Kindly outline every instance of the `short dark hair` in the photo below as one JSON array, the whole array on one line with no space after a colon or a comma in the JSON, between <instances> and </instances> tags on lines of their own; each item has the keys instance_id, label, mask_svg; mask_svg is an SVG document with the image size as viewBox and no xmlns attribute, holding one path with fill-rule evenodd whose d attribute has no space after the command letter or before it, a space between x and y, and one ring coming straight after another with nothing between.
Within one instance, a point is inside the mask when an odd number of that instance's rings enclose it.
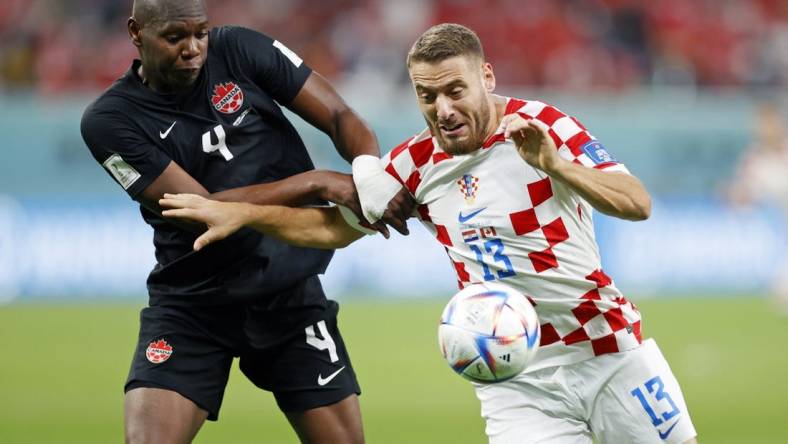
<instances>
[{"instance_id":1,"label":"short dark hair","mask_svg":"<svg viewBox=\"0 0 788 444\"><path fill-rule=\"evenodd\" d=\"M437 62L457 56L472 55L484 61L484 55L481 42L477 35L470 29L462 25L451 23L443 23L430 28L419 37L410 49L407 58L407 66L410 67L413 62Z\"/></svg>"}]
</instances>

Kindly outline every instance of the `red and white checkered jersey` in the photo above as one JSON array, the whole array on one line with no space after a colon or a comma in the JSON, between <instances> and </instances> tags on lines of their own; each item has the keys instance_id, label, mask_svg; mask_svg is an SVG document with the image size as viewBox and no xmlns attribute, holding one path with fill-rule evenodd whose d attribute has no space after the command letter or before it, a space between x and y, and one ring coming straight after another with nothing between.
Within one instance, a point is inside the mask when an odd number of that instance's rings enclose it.
<instances>
[{"instance_id":1,"label":"red and white checkered jersey","mask_svg":"<svg viewBox=\"0 0 788 444\"><path fill-rule=\"evenodd\" d=\"M479 149L469 154L452 156L441 149L428 130L396 147L382 159L386 171L406 186L419 204L419 219L445 248L457 274L460 288L470 283L498 280L520 290L532 300L540 319L542 336L540 350L529 370L577 362L597 355L636 348L641 341L640 315L635 306L626 300L603 271L593 229L592 206L567 186L528 164L520 157L513 142L505 137L500 126L495 134ZM543 102L507 99L506 114L517 113L527 119L537 119L549 127L549 133L563 158L590 168L628 173L576 119Z\"/></svg>"}]
</instances>

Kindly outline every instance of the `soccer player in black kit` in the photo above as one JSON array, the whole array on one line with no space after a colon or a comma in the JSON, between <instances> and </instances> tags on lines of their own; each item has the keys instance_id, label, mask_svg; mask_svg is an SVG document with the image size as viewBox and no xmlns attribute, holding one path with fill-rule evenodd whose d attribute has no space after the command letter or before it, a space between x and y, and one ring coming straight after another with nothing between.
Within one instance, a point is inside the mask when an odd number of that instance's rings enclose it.
<instances>
[{"instance_id":1,"label":"soccer player in black kit","mask_svg":"<svg viewBox=\"0 0 788 444\"><path fill-rule=\"evenodd\" d=\"M320 75L310 70L298 56L281 43L255 31L238 27L209 28L204 0L135 0L127 31L141 58L85 111L81 126L83 137L93 156L135 201L139 202L143 219L153 227L157 263L148 278L149 306L142 310L139 337L125 389L125 434L127 443L186 443L192 440L206 419L216 420L233 358L239 357L241 371L257 386L271 392L303 443L359 443L364 441L357 395L361 392L336 323L338 304L326 299L316 274L324 272L334 251L293 247L247 229L195 253L191 244L206 227L162 218L158 201L165 193L192 193L220 200L296 206L334 202L361 212L351 176L315 169L300 138L279 107L281 103L330 136L340 154L348 160L364 154L380 155L375 136ZM411 204L403 190L390 205L383 220L403 233Z\"/></svg>"}]
</instances>

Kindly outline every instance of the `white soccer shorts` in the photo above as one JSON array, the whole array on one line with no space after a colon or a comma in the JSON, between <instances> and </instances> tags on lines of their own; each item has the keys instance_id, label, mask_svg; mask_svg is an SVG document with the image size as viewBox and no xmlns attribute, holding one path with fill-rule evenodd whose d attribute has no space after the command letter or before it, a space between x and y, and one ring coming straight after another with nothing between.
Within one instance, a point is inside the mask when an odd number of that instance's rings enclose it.
<instances>
[{"instance_id":1,"label":"white soccer shorts","mask_svg":"<svg viewBox=\"0 0 788 444\"><path fill-rule=\"evenodd\" d=\"M490 444L592 444L594 437L599 444L611 444L682 443L697 436L678 383L654 340L650 339L634 350L603 355L578 363L526 372L506 382L486 385L474 384L482 406L482 415L486 421L486 431Z\"/></svg>"}]
</instances>

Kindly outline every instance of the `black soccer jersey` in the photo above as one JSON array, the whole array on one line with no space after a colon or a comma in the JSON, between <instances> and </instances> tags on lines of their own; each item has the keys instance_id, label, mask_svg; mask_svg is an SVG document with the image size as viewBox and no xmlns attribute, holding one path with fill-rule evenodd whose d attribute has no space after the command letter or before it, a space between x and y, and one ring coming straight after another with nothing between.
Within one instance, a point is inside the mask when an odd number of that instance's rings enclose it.
<instances>
[{"instance_id":1,"label":"black soccer jersey","mask_svg":"<svg viewBox=\"0 0 788 444\"><path fill-rule=\"evenodd\" d=\"M161 174L170 161L174 161L211 192L279 180L314 168L302 141L277 104L288 104L298 93L311 72L301 59L279 42L252 30L238 27L219 27L210 32L207 59L193 87L187 92L176 95L159 94L144 85L137 73L141 61L135 60L128 72L86 109L81 126L83 138L95 158L133 199ZM196 236L179 228L141 206L143 219L153 227L157 264L147 279L151 305L221 304L258 301L270 306L324 304L324 296L317 282L291 289L308 278L325 271L334 251L293 247L248 229L196 252L191 249Z\"/></svg>"}]
</instances>

